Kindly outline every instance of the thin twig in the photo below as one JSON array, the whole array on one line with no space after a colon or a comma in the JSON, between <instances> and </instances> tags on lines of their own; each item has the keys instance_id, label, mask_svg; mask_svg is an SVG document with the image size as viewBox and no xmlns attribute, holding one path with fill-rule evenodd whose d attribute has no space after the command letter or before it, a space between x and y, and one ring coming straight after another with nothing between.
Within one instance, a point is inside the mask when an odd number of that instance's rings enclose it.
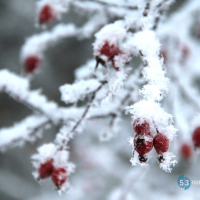
<instances>
[{"instance_id":1,"label":"thin twig","mask_svg":"<svg viewBox=\"0 0 200 200\"><path fill-rule=\"evenodd\" d=\"M94 101L96 94L102 87L104 85L108 82L107 81L103 81L101 85L94 91L90 100L87 105L85 110L82 116L77 123L76 123L71 132L74 132L76 129L81 123L85 117L89 110L91 106L93 101Z\"/></svg>"},{"instance_id":2,"label":"thin twig","mask_svg":"<svg viewBox=\"0 0 200 200\"><path fill-rule=\"evenodd\" d=\"M143 16L146 17L147 17L150 9L150 2L147 2L146 6L145 7L145 11L144 9Z\"/></svg>"}]
</instances>

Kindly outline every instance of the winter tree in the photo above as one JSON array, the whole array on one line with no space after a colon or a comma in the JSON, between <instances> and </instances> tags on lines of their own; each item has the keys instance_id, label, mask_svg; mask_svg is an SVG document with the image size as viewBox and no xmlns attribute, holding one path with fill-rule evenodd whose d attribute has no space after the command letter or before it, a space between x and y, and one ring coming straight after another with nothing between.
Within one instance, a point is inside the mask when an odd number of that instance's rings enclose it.
<instances>
[{"instance_id":1,"label":"winter tree","mask_svg":"<svg viewBox=\"0 0 200 200\"><path fill-rule=\"evenodd\" d=\"M169 12L174 0L82 0L38 0L36 4L36 19L35 26L40 32L27 38L20 51L21 74L17 74L7 69L0 70L0 91L5 93L18 102L26 106L32 111L31 115L10 127L0 128L0 150L5 154L8 149L20 147L27 143L33 143L38 140L42 140L44 130L49 130L53 127L59 127L59 131L55 135L55 140L38 147L30 158L33 165L33 176L38 183L42 183L41 190L46 183L50 182L53 184L31 200L62 199L96 199L119 200L150 199L160 198L165 199L199 199L198 189L199 185L192 185L192 180L200 180L198 169L198 149L200 145L200 110L198 81L200 77L199 58L200 42L200 0L188 0L177 10L173 13ZM74 69L74 81L71 85L66 79L66 84L59 86L60 98L66 105L61 107L58 102L51 101L40 89L32 90L31 83L43 69L42 64L45 60L46 51L55 46L64 39L74 37L81 41L93 37L93 42L90 47L93 51L91 59ZM68 23L62 23L66 13L72 11L86 20L82 26L77 26L74 22ZM185 191L178 186L177 179L182 174L191 179L191 186L189 190ZM51 23L58 24L50 28Z\"/></svg>"}]
</instances>

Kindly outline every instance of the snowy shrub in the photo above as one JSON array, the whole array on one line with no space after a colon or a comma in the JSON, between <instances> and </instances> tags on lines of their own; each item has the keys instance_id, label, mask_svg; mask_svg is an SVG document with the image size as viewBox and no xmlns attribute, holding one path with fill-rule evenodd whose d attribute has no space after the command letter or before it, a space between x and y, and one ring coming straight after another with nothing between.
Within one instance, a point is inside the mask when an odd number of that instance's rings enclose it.
<instances>
[{"instance_id":1,"label":"snowy shrub","mask_svg":"<svg viewBox=\"0 0 200 200\"><path fill-rule=\"evenodd\" d=\"M190 162L195 152L200 146L200 114L196 111L200 108L199 97L199 91L194 86L193 81L195 77L199 76L199 41L197 41L200 31L192 35L192 29L199 19L200 7L200 0L188 0L179 11L171 14L167 12L174 0L153 0L149 1L141 0L120 0L116 1L100 0L89 1L77 0L40 0L36 3L37 11L37 18L36 23L38 28L43 27L43 31L28 38L22 47L20 57L23 72L21 76L13 73L6 69L0 70L0 91L6 93L12 98L33 110L33 114L9 128L0 128L0 149L4 151L41 138L43 130L57 125L60 129L56 135L55 140L48 144L43 144L31 158L35 169L34 176L37 181L42 182L46 178L51 177L54 184L59 193L67 191L75 186L69 183L76 174L75 164L70 162L70 142L76 140L77 134L84 134L84 138L93 137L89 130L96 132L101 142L108 141L103 145L112 147L110 152L89 143L86 138L80 142L86 145L90 153L86 156L83 152L82 162L87 163L90 172L94 166L100 166L108 173L120 180L122 186L111 191L107 198L111 200L136 198L131 192L131 184L136 180L144 181L146 190L152 183L141 179L146 170L172 172L174 166L179 165L178 161L181 157ZM95 36L92 46L94 55L85 64L75 70L75 79L73 84L66 83L58 88L61 94L61 99L67 106L62 108L55 102L51 101L39 90L30 90L30 80L34 79L34 75L42 70L41 64L45 58L45 51L51 46L55 45L62 39L75 37L82 40ZM60 23L50 30L47 29L48 23L62 19L63 14L68 12L72 9L78 14L85 15L88 19L83 26L77 27L73 22L68 24ZM116 166L110 163L118 159L118 155L127 145L129 149L129 166L123 169L129 169L130 173L121 177L115 172L115 168L123 168L123 164ZM125 133L124 126L130 126L133 131L128 133L129 139ZM80 195L84 189L84 182L76 189ZM138 67L134 62L137 56L142 60ZM127 142L121 143L122 138ZM130 121L129 125L124 121ZM180 133L182 137L176 137ZM168 174L164 176L172 176Z\"/></svg>"}]
</instances>

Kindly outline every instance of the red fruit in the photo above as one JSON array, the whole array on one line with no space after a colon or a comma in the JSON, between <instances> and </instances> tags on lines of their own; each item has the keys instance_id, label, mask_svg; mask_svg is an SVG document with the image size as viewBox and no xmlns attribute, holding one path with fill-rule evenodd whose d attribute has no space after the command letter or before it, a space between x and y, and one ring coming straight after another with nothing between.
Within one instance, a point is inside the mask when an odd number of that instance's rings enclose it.
<instances>
[{"instance_id":1,"label":"red fruit","mask_svg":"<svg viewBox=\"0 0 200 200\"><path fill-rule=\"evenodd\" d=\"M41 10L39 14L39 20L40 24L46 23L51 21L55 19L56 17L53 10L51 6L47 5L45 5Z\"/></svg>"},{"instance_id":2,"label":"red fruit","mask_svg":"<svg viewBox=\"0 0 200 200\"><path fill-rule=\"evenodd\" d=\"M159 133L154 137L153 142L153 144L155 149L158 154L158 155L162 155L164 153L168 151L169 147L169 139L164 135L160 133Z\"/></svg>"},{"instance_id":3,"label":"red fruit","mask_svg":"<svg viewBox=\"0 0 200 200\"><path fill-rule=\"evenodd\" d=\"M114 44L110 45L108 41L105 41L105 42L100 51L101 55L105 55L109 57L109 61L111 57L115 54L116 50L116 48Z\"/></svg>"},{"instance_id":4,"label":"red fruit","mask_svg":"<svg viewBox=\"0 0 200 200\"><path fill-rule=\"evenodd\" d=\"M53 170L53 159L46 161L45 163L41 164L38 171L40 178L42 178L43 179L48 177L52 174Z\"/></svg>"},{"instance_id":5,"label":"red fruit","mask_svg":"<svg viewBox=\"0 0 200 200\"><path fill-rule=\"evenodd\" d=\"M200 147L200 127L196 128L194 132L192 137L193 143L195 147Z\"/></svg>"},{"instance_id":6,"label":"red fruit","mask_svg":"<svg viewBox=\"0 0 200 200\"><path fill-rule=\"evenodd\" d=\"M189 144L185 143L183 144L182 145L180 151L181 154L184 159L189 160L192 156L192 152L193 154L191 146Z\"/></svg>"},{"instance_id":7,"label":"red fruit","mask_svg":"<svg viewBox=\"0 0 200 200\"><path fill-rule=\"evenodd\" d=\"M138 134L149 133L150 131L150 126L148 122L144 120L144 122L142 123L140 123L140 119L139 118L135 120L133 124L133 127L136 133Z\"/></svg>"},{"instance_id":8,"label":"red fruit","mask_svg":"<svg viewBox=\"0 0 200 200\"><path fill-rule=\"evenodd\" d=\"M151 133L149 132L145 132L143 133L137 134L137 132L134 138L134 143L135 149L139 154L140 155L144 155L151 151L153 147L153 137Z\"/></svg>"},{"instance_id":9,"label":"red fruit","mask_svg":"<svg viewBox=\"0 0 200 200\"><path fill-rule=\"evenodd\" d=\"M51 176L52 178L53 183L58 187L62 186L66 181L67 179L67 171L63 168L57 168L59 169L54 169L54 170Z\"/></svg>"},{"instance_id":10,"label":"red fruit","mask_svg":"<svg viewBox=\"0 0 200 200\"><path fill-rule=\"evenodd\" d=\"M38 68L41 61L40 60L37 56L29 56L24 62L24 69L27 73L31 73L33 72Z\"/></svg>"}]
</instances>

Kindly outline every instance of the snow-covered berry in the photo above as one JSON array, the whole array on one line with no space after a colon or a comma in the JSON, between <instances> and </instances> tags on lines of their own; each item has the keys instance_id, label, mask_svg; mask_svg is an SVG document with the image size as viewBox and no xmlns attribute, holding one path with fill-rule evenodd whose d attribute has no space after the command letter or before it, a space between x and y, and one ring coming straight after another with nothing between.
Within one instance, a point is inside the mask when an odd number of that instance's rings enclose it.
<instances>
[{"instance_id":1,"label":"snow-covered berry","mask_svg":"<svg viewBox=\"0 0 200 200\"><path fill-rule=\"evenodd\" d=\"M40 24L47 23L55 19L56 17L56 16L53 9L50 5L45 5L40 11L39 16L39 20Z\"/></svg>"},{"instance_id":2,"label":"snow-covered berry","mask_svg":"<svg viewBox=\"0 0 200 200\"><path fill-rule=\"evenodd\" d=\"M140 123L140 119L136 119L134 123L133 122L133 127L136 133L134 137L133 144L134 142L134 150L138 152L139 156L140 163L141 162L146 162L147 160L146 154L150 152L152 150L153 146L153 137L150 131L150 126L148 122L146 121Z\"/></svg>"},{"instance_id":3,"label":"snow-covered berry","mask_svg":"<svg viewBox=\"0 0 200 200\"><path fill-rule=\"evenodd\" d=\"M148 122L144 120L142 123L141 121L139 118L135 120L133 124L133 127L135 131L137 134L141 134L150 132L150 126Z\"/></svg>"},{"instance_id":4,"label":"snow-covered berry","mask_svg":"<svg viewBox=\"0 0 200 200\"><path fill-rule=\"evenodd\" d=\"M191 159L193 152L191 145L187 144L189 143L185 143L181 145L180 152L182 157L186 160L187 160Z\"/></svg>"},{"instance_id":5,"label":"snow-covered berry","mask_svg":"<svg viewBox=\"0 0 200 200\"><path fill-rule=\"evenodd\" d=\"M24 68L25 72L29 73L33 73L39 66L41 61L39 57L34 55L32 56L30 56L25 59L24 64Z\"/></svg>"},{"instance_id":6,"label":"snow-covered berry","mask_svg":"<svg viewBox=\"0 0 200 200\"><path fill-rule=\"evenodd\" d=\"M154 137L153 141L153 145L158 155L162 155L164 153L168 151L169 147L169 139L167 138L168 137L160 133L159 133Z\"/></svg>"},{"instance_id":7,"label":"snow-covered berry","mask_svg":"<svg viewBox=\"0 0 200 200\"><path fill-rule=\"evenodd\" d=\"M194 147L197 148L199 148L200 146L200 127L198 127L198 129L197 127L193 133L192 139Z\"/></svg>"},{"instance_id":8,"label":"snow-covered berry","mask_svg":"<svg viewBox=\"0 0 200 200\"><path fill-rule=\"evenodd\" d=\"M104 55L108 57L109 59L108 60L112 58L110 57L113 57L116 52L117 49L113 43L112 45L107 41L106 40L104 44L100 50L101 55Z\"/></svg>"},{"instance_id":9,"label":"snow-covered berry","mask_svg":"<svg viewBox=\"0 0 200 200\"><path fill-rule=\"evenodd\" d=\"M152 150L153 146L153 137L151 133L152 132L146 132L138 134L137 135L137 132L134 138L134 145L135 149L139 154L140 155L144 155L148 153Z\"/></svg>"},{"instance_id":10,"label":"snow-covered berry","mask_svg":"<svg viewBox=\"0 0 200 200\"><path fill-rule=\"evenodd\" d=\"M67 173L66 169L62 168L56 168L58 169L54 169L52 174L51 177L53 182L58 188L60 187L66 182L67 178Z\"/></svg>"},{"instance_id":11,"label":"snow-covered berry","mask_svg":"<svg viewBox=\"0 0 200 200\"><path fill-rule=\"evenodd\" d=\"M114 44L111 44L106 40L103 45L99 51L100 56L96 56L97 64L98 66L98 63L102 63L100 64L105 65L106 60L107 61L111 61L112 63L113 68L118 71L119 69L120 68L116 66L115 59L114 60L115 56L117 56L123 54L123 52L117 48ZM105 56L108 58L106 59L105 59L101 56Z\"/></svg>"},{"instance_id":12,"label":"snow-covered berry","mask_svg":"<svg viewBox=\"0 0 200 200\"><path fill-rule=\"evenodd\" d=\"M53 171L53 167L54 169L53 164L53 159L49 159L51 160L48 160L44 163L41 164L38 170L39 176L42 180L43 179L51 176L51 175Z\"/></svg>"}]
</instances>

